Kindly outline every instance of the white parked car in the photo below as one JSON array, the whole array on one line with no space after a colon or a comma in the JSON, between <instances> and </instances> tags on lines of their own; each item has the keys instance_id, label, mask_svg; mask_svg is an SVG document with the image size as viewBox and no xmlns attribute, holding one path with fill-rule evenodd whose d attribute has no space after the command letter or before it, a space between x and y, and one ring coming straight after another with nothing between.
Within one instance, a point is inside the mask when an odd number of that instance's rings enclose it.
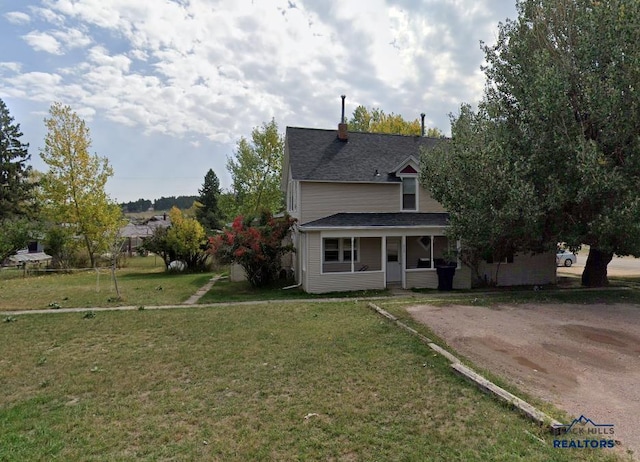
<instances>
[{"instance_id":1,"label":"white parked car","mask_svg":"<svg viewBox=\"0 0 640 462\"><path fill-rule=\"evenodd\" d=\"M577 258L574 253L567 250L557 250L556 257L556 265L561 266L570 267L577 262Z\"/></svg>"}]
</instances>

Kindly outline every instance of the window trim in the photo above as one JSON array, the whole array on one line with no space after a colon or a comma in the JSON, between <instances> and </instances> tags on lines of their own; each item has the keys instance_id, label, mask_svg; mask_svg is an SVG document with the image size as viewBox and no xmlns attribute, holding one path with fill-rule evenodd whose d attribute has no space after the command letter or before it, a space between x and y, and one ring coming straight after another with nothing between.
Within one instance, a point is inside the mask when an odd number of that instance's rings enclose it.
<instances>
[{"instance_id":1,"label":"window trim","mask_svg":"<svg viewBox=\"0 0 640 462\"><path fill-rule=\"evenodd\" d=\"M298 182L292 179L290 179L288 183L287 206L288 212L297 212L297 190Z\"/></svg>"},{"instance_id":2,"label":"window trim","mask_svg":"<svg viewBox=\"0 0 640 462\"><path fill-rule=\"evenodd\" d=\"M406 236L407 240L410 238L415 237L419 245L424 249L429 251L431 256L430 257L431 266L423 268L409 268L406 266L409 262L405 261L404 271L410 272L421 271L434 271L438 268L435 263L434 250L435 239L440 237L449 238L444 234L425 234L421 235L411 234ZM430 248L427 249L420 240L425 237L430 238ZM456 269L460 269L462 265L460 258L456 258ZM460 249L460 243L458 240L455 244L455 248ZM405 252L407 252L408 242L406 247L405 245ZM451 242L448 243L451 245Z\"/></svg>"},{"instance_id":3,"label":"window trim","mask_svg":"<svg viewBox=\"0 0 640 462\"><path fill-rule=\"evenodd\" d=\"M400 189L400 210L404 212L415 212L419 211L419 184L417 174L404 174L399 176L401 180ZM414 192L415 200L415 208L404 208L404 185L405 179L411 179L414 181L415 189L415 194Z\"/></svg>"},{"instance_id":4,"label":"window trim","mask_svg":"<svg viewBox=\"0 0 640 462\"><path fill-rule=\"evenodd\" d=\"M356 263L360 262L360 237L322 237L322 264L339 264L355 262ZM338 240L338 260L326 260L326 240ZM344 259L345 251L351 251L355 250L355 259ZM346 240L353 242L353 249L346 248L344 240Z\"/></svg>"}]
</instances>

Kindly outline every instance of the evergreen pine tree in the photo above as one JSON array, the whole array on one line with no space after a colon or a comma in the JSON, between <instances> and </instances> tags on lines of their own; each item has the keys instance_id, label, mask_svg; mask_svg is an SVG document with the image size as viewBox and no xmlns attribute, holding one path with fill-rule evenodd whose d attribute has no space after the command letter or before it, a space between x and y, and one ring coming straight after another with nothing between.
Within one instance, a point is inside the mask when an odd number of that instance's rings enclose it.
<instances>
[{"instance_id":1,"label":"evergreen pine tree","mask_svg":"<svg viewBox=\"0 0 640 462\"><path fill-rule=\"evenodd\" d=\"M196 216L198 220L207 231L218 229L222 226L218 201L221 194L219 180L213 169L209 169L206 175L201 189L199 189L199 195L198 202L202 205L197 209Z\"/></svg>"},{"instance_id":2,"label":"evergreen pine tree","mask_svg":"<svg viewBox=\"0 0 640 462\"><path fill-rule=\"evenodd\" d=\"M29 201L33 188L33 184L27 180L32 167L25 165L30 158L28 152L28 144L19 141L23 135L18 124L14 123L14 118L10 116L9 111L4 101L0 99L0 220L27 215L28 207L33 203Z\"/></svg>"}]
</instances>

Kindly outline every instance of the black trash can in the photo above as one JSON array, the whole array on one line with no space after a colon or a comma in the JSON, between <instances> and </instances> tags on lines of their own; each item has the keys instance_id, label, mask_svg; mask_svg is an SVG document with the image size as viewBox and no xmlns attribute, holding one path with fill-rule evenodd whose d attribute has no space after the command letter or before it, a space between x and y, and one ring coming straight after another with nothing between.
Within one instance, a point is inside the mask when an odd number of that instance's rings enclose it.
<instances>
[{"instance_id":1,"label":"black trash can","mask_svg":"<svg viewBox=\"0 0 640 462\"><path fill-rule=\"evenodd\" d=\"M453 288L453 279L455 274L456 266L451 265L451 266L444 265L442 266L438 266L436 269L438 277L438 290L443 291L451 291Z\"/></svg>"}]
</instances>

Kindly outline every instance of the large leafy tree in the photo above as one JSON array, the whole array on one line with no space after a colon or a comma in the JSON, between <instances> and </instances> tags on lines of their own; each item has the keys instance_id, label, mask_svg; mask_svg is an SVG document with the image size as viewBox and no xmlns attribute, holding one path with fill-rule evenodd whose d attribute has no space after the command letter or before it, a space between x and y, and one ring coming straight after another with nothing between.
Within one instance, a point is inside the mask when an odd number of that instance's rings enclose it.
<instances>
[{"instance_id":1,"label":"large leafy tree","mask_svg":"<svg viewBox=\"0 0 640 462\"><path fill-rule=\"evenodd\" d=\"M200 195L198 199L199 205L196 210L196 217L202 226L209 231L219 229L221 225L220 209L219 204L219 198L221 193L219 179L213 170L209 169L204 178L203 186L198 191Z\"/></svg>"},{"instance_id":2,"label":"large leafy tree","mask_svg":"<svg viewBox=\"0 0 640 462\"><path fill-rule=\"evenodd\" d=\"M176 258L185 262L189 268L194 269L199 267L199 261L204 255L204 251L207 246L206 232L200 223L194 218L185 217L177 207L173 207L169 213L171 220L171 225L168 229L166 239L168 247L175 253Z\"/></svg>"},{"instance_id":3,"label":"large leafy tree","mask_svg":"<svg viewBox=\"0 0 640 462\"><path fill-rule=\"evenodd\" d=\"M235 200L235 210L229 211L225 210L225 215L253 214L262 209L275 213L283 209L284 201L283 195L280 189L280 179L284 149L284 138L278 131L277 123L273 120L253 129L250 141L242 136L238 142L234 156L228 158L227 166L232 178L232 190Z\"/></svg>"},{"instance_id":4,"label":"large leafy tree","mask_svg":"<svg viewBox=\"0 0 640 462\"><path fill-rule=\"evenodd\" d=\"M393 113L387 114L382 110L378 108L369 109L361 105L354 110L352 117L348 122L349 130L357 132L369 132L420 136L422 131L422 124L421 120L417 118L411 121L407 121L402 116ZM425 135L429 137L441 137L443 134L438 128L425 128Z\"/></svg>"},{"instance_id":5,"label":"large leafy tree","mask_svg":"<svg viewBox=\"0 0 640 462\"><path fill-rule=\"evenodd\" d=\"M453 239L461 239L460 259L474 271L477 284L498 284L499 264L491 280L485 281L480 274L479 266L482 261L492 259L499 262L524 249L537 252L551 249L555 238L550 232L554 227L546 221L536 190L523 177L522 164L508 158L510 152L504 152L501 148L501 137L506 134L487 116L482 105L477 113L469 105L464 105L459 114L452 122L452 139L444 141L422 155L420 181L429 187L431 194L449 210L450 218L449 236Z\"/></svg>"},{"instance_id":6,"label":"large leafy tree","mask_svg":"<svg viewBox=\"0 0 640 462\"><path fill-rule=\"evenodd\" d=\"M157 227L152 236L144 240L144 248L161 256L168 269L171 262L176 260L184 262L191 271L204 269L208 243L205 230L196 219L184 216L181 210L174 206L169 212L171 223L170 227Z\"/></svg>"},{"instance_id":7,"label":"large leafy tree","mask_svg":"<svg viewBox=\"0 0 640 462\"><path fill-rule=\"evenodd\" d=\"M91 142L89 130L85 123L70 107L54 102L45 123L48 131L45 140L45 146L41 151L41 157L50 169L42 178L42 189L45 211L50 222L67 229L82 242L87 252L92 267L96 266L96 258L100 253L108 250L121 224L121 208L109 198L105 190L106 181L114 174L106 157L99 157L89 153Z\"/></svg>"},{"instance_id":8,"label":"large leafy tree","mask_svg":"<svg viewBox=\"0 0 640 462\"><path fill-rule=\"evenodd\" d=\"M4 101L0 99L0 262L20 249L26 246L31 235L32 227L30 221L35 213L35 203L33 199L33 189L36 184L32 181L31 168L27 163L30 158L28 151L28 144L21 141L22 134L19 124L15 123Z\"/></svg>"},{"instance_id":9,"label":"large leafy tree","mask_svg":"<svg viewBox=\"0 0 640 462\"><path fill-rule=\"evenodd\" d=\"M539 221L540 235L576 246L587 243L590 248L582 279L585 286L607 285L607 266L614 254L640 256L640 97L638 85L640 75L640 3L617 0L523 0L517 4L518 19L501 24L496 46L485 46L487 83L485 95L477 115L486 121L477 136L492 139L494 154L513 171L512 182L525 185L534 193L522 206L525 214L532 208ZM436 169L425 175L436 197L445 187ZM454 213L464 201L447 203L444 195L439 198ZM451 151L455 157L464 146L459 142ZM521 250L534 250L527 245ZM493 190L494 182L486 186Z\"/></svg>"},{"instance_id":10,"label":"large leafy tree","mask_svg":"<svg viewBox=\"0 0 640 462\"><path fill-rule=\"evenodd\" d=\"M0 263L8 257L16 253L17 251L26 247L33 233L34 226L30 220L23 217L17 218L6 218L0 221Z\"/></svg>"}]
</instances>

